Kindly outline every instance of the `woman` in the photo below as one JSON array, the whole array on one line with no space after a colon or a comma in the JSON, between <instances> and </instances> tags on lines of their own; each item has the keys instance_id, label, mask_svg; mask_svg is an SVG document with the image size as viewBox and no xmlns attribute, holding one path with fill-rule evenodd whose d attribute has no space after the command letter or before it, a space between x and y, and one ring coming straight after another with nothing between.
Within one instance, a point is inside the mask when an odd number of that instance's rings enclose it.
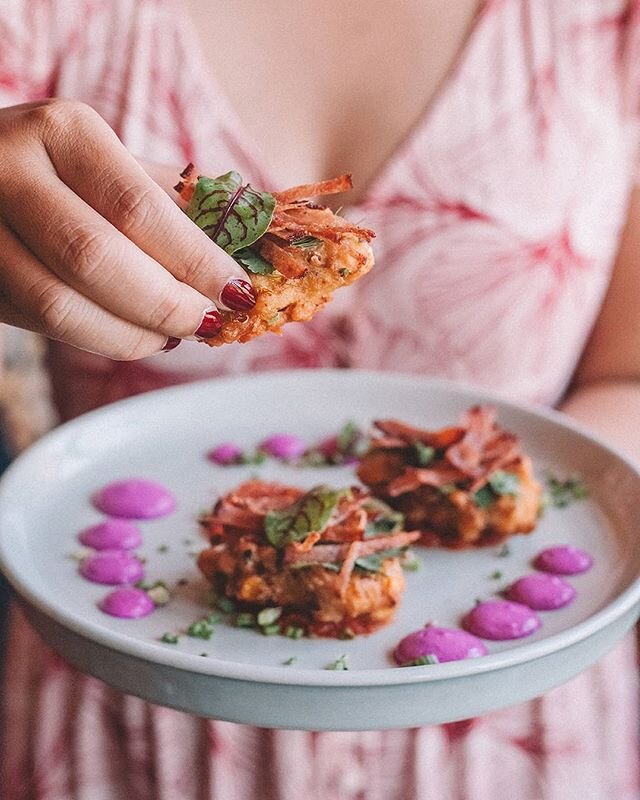
<instances>
[{"instance_id":1,"label":"woman","mask_svg":"<svg viewBox=\"0 0 640 800\"><path fill-rule=\"evenodd\" d=\"M623 0L486 0L323 3L237 0L234 4L161 0L13 0L0 11L0 318L53 337L49 360L56 400L64 418L128 394L200 376L278 367L335 365L400 370L471 380L518 398L558 405L640 457L640 375L640 274L635 263L640 242L640 195L634 187L640 111L640 9ZM130 698L76 673L43 647L15 613L8 651L3 769L4 798L113 800L117 798L351 798L627 800L638 796L636 731L637 699L635 652L630 638L591 670L539 700L465 723L407 731L323 734L261 730L200 720ZM179 339L216 327L215 305L252 302L245 275L177 214L124 148L135 156L172 169L145 168L166 187L187 160L211 174L234 168L258 187L277 188L352 170L359 186L348 215L377 230L377 267L310 324L291 326L282 339L263 337L245 346L212 350ZM165 348L173 351L152 360L134 360ZM77 101L42 104L53 95ZM122 148L98 114L116 131Z\"/></svg>"}]
</instances>

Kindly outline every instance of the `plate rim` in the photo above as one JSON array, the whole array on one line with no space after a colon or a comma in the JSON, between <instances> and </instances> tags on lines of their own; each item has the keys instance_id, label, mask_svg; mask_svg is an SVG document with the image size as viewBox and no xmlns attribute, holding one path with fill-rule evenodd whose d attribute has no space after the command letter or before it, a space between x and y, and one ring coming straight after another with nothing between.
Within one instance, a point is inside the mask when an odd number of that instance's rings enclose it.
<instances>
[{"instance_id":1,"label":"plate rim","mask_svg":"<svg viewBox=\"0 0 640 800\"><path fill-rule=\"evenodd\" d=\"M578 422L554 409L512 400L501 393L465 382L403 372L328 368L310 369L271 370L249 375L245 374L203 379L158 389L114 402L81 415L52 429L16 458L0 479L0 568L13 588L23 599L47 616L81 636L124 654L152 663L160 663L178 670L255 683L307 686L363 687L400 685L445 680L499 670L561 651L590 637L640 603L640 571L626 589L599 611L568 629L536 641L526 641L508 650L474 659L431 665L426 669L403 670L393 666L373 670L342 671L249 664L201 657L181 651L172 651L155 642L146 642L105 629L95 629L95 624L85 621L82 616L55 606L43 599L12 566L5 527L5 505L10 505L12 485L39 455L44 450L78 431L91 426L94 420L117 414L121 408L143 406L161 396L169 398L185 395L210 385L224 389L224 385L262 381L311 380L330 377L340 380L374 379L391 383L398 381L460 395L482 397L484 401L497 403L517 412L523 412L565 429L616 457L639 480L640 468L616 447Z\"/></svg>"}]
</instances>

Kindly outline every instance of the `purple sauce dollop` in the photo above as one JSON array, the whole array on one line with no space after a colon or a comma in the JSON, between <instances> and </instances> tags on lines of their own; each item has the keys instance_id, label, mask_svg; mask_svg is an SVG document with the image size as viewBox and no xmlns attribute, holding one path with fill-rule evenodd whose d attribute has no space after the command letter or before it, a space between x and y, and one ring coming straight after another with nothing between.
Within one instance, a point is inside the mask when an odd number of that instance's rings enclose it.
<instances>
[{"instance_id":1,"label":"purple sauce dollop","mask_svg":"<svg viewBox=\"0 0 640 800\"><path fill-rule=\"evenodd\" d=\"M219 465L226 466L240 463L243 453L241 449L236 445L232 443L221 443L214 448L207 454L207 458L214 463Z\"/></svg>"},{"instance_id":2,"label":"purple sauce dollop","mask_svg":"<svg viewBox=\"0 0 640 800\"><path fill-rule=\"evenodd\" d=\"M478 657L488 654L485 646L476 636L463 630L443 628L433 625L429 625L424 628L411 633L402 639L394 651L394 658L399 665L407 664L425 656L435 656L440 663Z\"/></svg>"},{"instance_id":3,"label":"purple sauce dollop","mask_svg":"<svg viewBox=\"0 0 640 800\"><path fill-rule=\"evenodd\" d=\"M175 508L176 503L173 494L159 483L144 479L128 479L111 483L95 494L93 502L98 509L111 516L134 519L149 519L164 516L172 512Z\"/></svg>"},{"instance_id":4,"label":"purple sauce dollop","mask_svg":"<svg viewBox=\"0 0 640 800\"><path fill-rule=\"evenodd\" d=\"M531 635L541 627L541 622L537 615L527 606L519 603L502 600L491 600L477 604L463 619L463 627L468 631L482 638L499 641L517 639Z\"/></svg>"},{"instance_id":5,"label":"purple sauce dollop","mask_svg":"<svg viewBox=\"0 0 640 800\"><path fill-rule=\"evenodd\" d=\"M130 587L121 587L111 592L98 604L100 609L111 616L123 618L140 618L146 616L152 612L155 607L153 602L146 592L141 589Z\"/></svg>"},{"instance_id":6,"label":"purple sauce dollop","mask_svg":"<svg viewBox=\"0 0 640 800\"><path fill-rule=\"evenodd\" d=\"M142 537L138 528L130 522L122 519L109 519L83 530L79 535L79 540L83 545L98 550L114 549L119 550L131 550L140 546L142 542Z\"/></svg>"},{"instance_id":7,"label":"purple sauce dollop","mask_svg":"<svg viewBox=\"0 0 640 800\"><path fill-rule=\"evenodd\" d=\"M525 605L534 610L554 610L567 606L575 599L576 589L557 575L551 575L543 573L537 573L525 576L514 582L507 590L507 597L511 600Z\"/></svg>"},{"instance_id":8,"label":"purple sauce dollop","mask_svg":"<svg viewBox=\"0 0 640 800\"><path fill-rule=\"evenodd\" d=\"M97 583L111 585L134 583L142 579L144 572L142 563L130 552L122 550L103 550L84 558L80 564L80 574L88 580Z\"/></svg>"},{"instance_id":9,"label":"purple sauce dollop","mask_svg":"<svg viewBox=\"0 0 640 800\"><path fill-rule=\"evenodd\" d=\"M259 449L265 452L269 455L275 458L287 461L294 460L301 457L305 452L307 448L305 443L299 436L288 434L277 434L268 438L261 443Z\"/></svg>"},{"instance_id":10,"label":"purple sauce dollop","mask_svg":"<svg viewBox=\"0 0 640 800\"><path fill-rule=\"evenodd\" d=\"M589 570L593 564L593 559L587 552L571 546L554 546L541 551L534 561L534 567L539 570L562 575L571 575L583 573Z\"/></svg>"}]
</instances>

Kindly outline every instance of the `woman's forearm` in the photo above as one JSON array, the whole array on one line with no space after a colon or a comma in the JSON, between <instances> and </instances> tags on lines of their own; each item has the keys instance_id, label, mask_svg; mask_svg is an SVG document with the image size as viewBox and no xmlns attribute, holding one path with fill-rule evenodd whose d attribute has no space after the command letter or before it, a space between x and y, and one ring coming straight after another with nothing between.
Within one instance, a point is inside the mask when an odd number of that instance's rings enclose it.
<instances>
[{"instance_id":1,"label":"woman's forearm","mask_svg":"<svg viewBox=\"0 0 640 800\"><path fill-rule=\"evenodd\" d=\"M590 428L597 434L607 439L628 456L640 464L640 381L605 380L579 386L569 394L561 408L564 412Z\"/></svg>"}]
</instances>

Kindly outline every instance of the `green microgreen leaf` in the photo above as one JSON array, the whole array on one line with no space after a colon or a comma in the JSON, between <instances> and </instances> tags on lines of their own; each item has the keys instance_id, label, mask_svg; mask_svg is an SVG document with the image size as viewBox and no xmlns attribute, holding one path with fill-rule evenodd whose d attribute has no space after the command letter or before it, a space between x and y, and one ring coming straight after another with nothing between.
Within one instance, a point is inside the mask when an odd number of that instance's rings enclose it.
<instances>
[{"instance_id":1,"label":"green microgreen leaf","mask_svg":"<svg viewBox=\"0 0 640 800\"><path fill-rule=\"evenodd\" d=\"M296 626L290 625L285 628L284 635L287 637L295 640L303 637L305 632L303 628Z\"/></svg>"},{"instance_id":2,"label":"green microgreen leaf","mask_svg":"<svg viewBox=\"0 0 640 800\"><path fill-rule=\"evenodd\" d=\"M251 248L243 248L233 253L233 258L248 272L254 274L270 274L274 272L274 266Z\"/></svg>"},{"instance_id":3,"label":"green microgreen leaf","mask_svg":"<svg viewBox=\"0 0 640 800\"><path fill-rule=\"evenodd\" d=\"M508 544L504 544L496 554L498 558L503 558L507 557L511 555L511 549L509 545Z\"/></svg>"},{"instance_id":4,"label":"green microgreen leaf","mask_svg":"<svg viewBox=\"0 0 640 800\"><path fill-rule=\"evenodd\" d=\"M265 519L265 533L269 542L276 548L282 548L293 542L304 540L311 532L322 532L326 526L335 510L340 499L344 494L344 490L335 490L323 485L311 489L290 506L282 510L269 512Z\"/></svg>"},{"instance_id":5,"label":"green microgreen leaf","mask_svg":"<svg viewBox=\"0 0 640 800\"><path fill-rule=\"evenodd\" d=\"M365 571L378 573L381 572L384 561L389 558L402 556L405 552L405 548L390 548L390 549L364 556L359 557L355 562L355 566Z\"/></svg>"},{"instance_id":6,"label":"green microgreen leaf","mask_svg":"<svg viewBox=\"0 0 640 800\"><path fill-rule=\"evenodd\" d=\"M179 636L175 633L169 632L165 632L160 639L161 642L169 644L177 644L179 641Z\"/></svg>"},{"instance_id":7,"label":"green microgreen leaf","mask_svg":"<svg viewBox=\"0 0 640 800\"><path fill-rule=\"evenodd\" d=\"M232 171L215 178L202 176L198 178L193 195L186 209L187 214L213 241L230 254L249 246L259 239L267 230L271 222L276 204L275 198L269 193L256 191L249 184L243 185L243 178L236 172Z\"/></svg>"},{"instance_id":8,"label":"green microgreen leaf","mask_svg":"<svg viewBox=\"0 0 640 800\"><path fill-rule=\"evenodd\" d=\"M284 663L285 666L289 666L294 664L297 660L297 656L290 656Z\"/></svg>"},{"instance_id":9,"label":"green microgreen leaf","mask_svg":"<svg viewBox=\"0 0 640 800\"><path fill-rule=\"evenodd\" d=\"M255 615L251 613L246 612L242 612L237 614L234 622L236 627L246 628L250 628L255 626L256 620Z\"/></svg>"}]
</instances>

